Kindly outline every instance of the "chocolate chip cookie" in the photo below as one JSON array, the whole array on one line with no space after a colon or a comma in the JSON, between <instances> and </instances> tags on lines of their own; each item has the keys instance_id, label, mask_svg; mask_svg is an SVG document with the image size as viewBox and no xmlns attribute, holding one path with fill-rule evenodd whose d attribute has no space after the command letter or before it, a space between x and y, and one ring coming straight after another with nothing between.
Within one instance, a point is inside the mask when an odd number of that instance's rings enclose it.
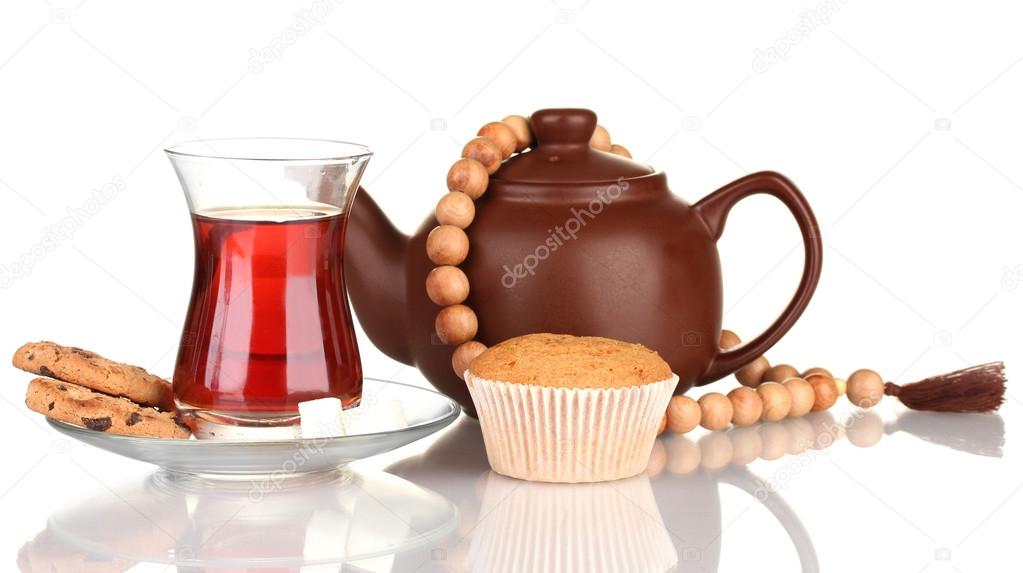
<instances>
[{"instance_id":1,"label":"chocolate chip cookie","mask_svg":"<svg viewBox=\"0 0 1023 573\"><path fill-rule=\"evenodd\" d=\"M35 378L29 384L26 399L27 406L34 411L49 417L97 431L126 435L162 438L188 438L191 432L173 412L160 412L153 408L141 406L125 398L106 395L72 383L44 378Z\"/></svg>"},{"instance_id":2,"label":"chocolate chip cookie","mask_svg":"<svg viewBox=\"0 0 1023 573\"><path fill-rule=\"evenodd\" d=\"M116 362L79 348L62 346L52 342L45 341L25 344L18 349L13 358L13 366L38 375L57 379L110 395L125 397L140 405L157 407L170 411L174 406L172 390L169 382L139 367Z\"/></svg>"}]
</instances>

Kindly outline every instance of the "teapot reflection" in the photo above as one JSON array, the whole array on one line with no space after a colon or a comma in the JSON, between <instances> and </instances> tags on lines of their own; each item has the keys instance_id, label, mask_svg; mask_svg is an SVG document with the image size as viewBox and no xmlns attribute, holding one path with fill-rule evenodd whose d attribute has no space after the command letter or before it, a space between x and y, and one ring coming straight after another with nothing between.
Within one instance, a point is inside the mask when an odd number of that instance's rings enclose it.
<instances>
[{"instance_id":1,"label":"teapot reflection","mask_svg":"<svg viewBox=\"0 0 1023 573\"><path fill-rule=\"evenodd\" d=\"M145 570L139 564L158 564L154 571L213 572L248 570L309 572L340 571L428 572L433 571L718 571L723 545L722 485L739 489L771 513L794 546L802 572L820 570L811 536L771 482L745 468L756 459L774 460L789 456L812 456L840 439L859 447L875 447L888 433L907 432L927 441L974 454L1000 455L1005 430L1000 416L906 412L887 423L872 411L860 411L840 421L827 412L723 432L707 433L695 440L685 436L662 436L655 445L646 474L619 481L588 484L550 484L519 481L493 473L488 467L478 422L464 416L422 453L391 465L385 473L336 472L285 481L269 493L246 482L207 481L159 472L118 486L51 515L46 528L23 546L17 559L20 572L99 573Z\"/></svg>"}]
</instances>

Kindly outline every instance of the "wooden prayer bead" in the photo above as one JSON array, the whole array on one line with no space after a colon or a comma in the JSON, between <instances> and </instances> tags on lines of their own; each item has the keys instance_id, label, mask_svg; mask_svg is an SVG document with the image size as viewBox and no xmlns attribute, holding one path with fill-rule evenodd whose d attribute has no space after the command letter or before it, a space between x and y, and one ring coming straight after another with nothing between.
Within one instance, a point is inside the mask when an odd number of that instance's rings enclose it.
<instances>
[{"instance_id":1,"label":"wooden prayer bead","mask_svg":"<svg viewBox=\"0 0 1023 573\"><path fill-rule=\"evenodd\" d=\"M735 332L728 330L722 330L719 339L719 347L724 350L728 350L741 344L741 340Z\"/></svg>"},{"instance_id":2,"label":"wooden prayer bead","mask_svg":"<svg viewBox=\"0 0 1023 573\"><path fill-rule=\"evenodd\" d=\"M452 367L456 374L462 379L465 372L469 367L470 363L487 348L483 343L473 340L460 344L455 350L452 355Z\"/></svg>"},{"instance_id":3,"label":"wooden prayer bead","mask_svg":"<svg viewBox=\"0 0 1023 573\"><path fill-rule=\"evenodd\" d=\"M426 290L431 301L440 306L447 306L464 302L469 294L470 286L468 278L462 270L454 266L446 265L432 269L426 279Z\"/></svg>"},{"instance_id":4,"label":"wooden prayer bead","mask_svg":"<svg viewBox=\"0 0 1023 573\"><path fill-rule=\"evenodd\" d=\"M509 125L503 122L491 122L484 125L478 132L478 136L485 137L495 142L500 150L503 158L506 158L516 151L518 143L516 134Z\"/></svg>"},{"instance_id":5,"label":"wooden prayer bead","mask_svg":"<svg viewBox=\"0 0 1023 573\"><path fill-rule=\"evenodd\" d=\"M884 395L885 385L883 378L875 371L867 369L861 369L852 373L846 381L846 395L853 404L862 408L868 408L877 404Z\"/></svg>"},{"instance_id":6,"label":"wooden prayer bead","mask_svg":"<svg viewBox=\"0 0 1023 573\"><path fill-rule=\"evenodd\" d=\"M790 378L799 377L799 371L792 366L787 364L779 364L768 369L763 375L761 382L776 382L780 383Z\"/></svg>"},{"instance_id":7,"label":"wooden prayer bead","mask_svg":"<svg viewBox=\"0 0 1023 573\"><path fill-rule=\"evenodd\" d=\"M763 410L763 404L761 399L755 390L745 387L738 387L729 392L727 396L732 406L732 415L731 422L736 426L748 426L757 422L761 417Z\"/></svg>"},{"instance_id":8,"label":"wooden prayer bead","mask_svg":"<svg viewBox=\"0 0 1023 573\"><path fill-rule=\"evenodd\" d=\"M755 388L760 384L765 372L767 372L771 367L770 363L764 356L760 356L740 370L736 372L735 377L743 386Z\"/></svg>"},{"instance_id":9,"label":"wooden prayer bead","mask_svg":"<svg viewBox=\"0 0 1023 573\"><path fill-rule=\"evenodd\" d=\"M607 152L611 150L611 139L608 130L601 125L597 125L589 143L591 147L598 150Z\"/></svg>"},{"instance_id":10,"label":"wooden prayer bead","mask_svg":"<svg viewBox=\"0 0 1023 573\"><path fill-rule=\"evenodd\" d=\"M447 174L447 186L450 191L456 191L464 193L472 199L479 199L485 192L489 183L489 177L486 167L477 160L470 158L462 158L454 163Z\"/></svg>"},{"instance_id":11,"label":"wooden prayer bead","mask_svg":"<svg viewBox=\"0 0 1023 573\"><path fill-rule=\"evenodd\" d=\"M632 154L628 150L628 149L620 145L612 144L609 150L613 154L632 159Z\"/></svg>"},{"instance_id":12,"label":"wooden prayer bead","mask_svg":"<svg viewBox=\"0 0 1023 573\"><path fill-rule=\"evenodd\" d=\"M815 400L811 410L815 412L830 408L837 401L838 395L837 386L831 376L824 374L812 374L805 380L813 386L815 396Z\"/></svg>"},{"instance_id":13,"label":"wooden prayer bead","mask_svg":"<svg viewBox=\"0 0 1023 573\"><path fill-rule=\"evenodd\" d=\"M693 430L699 424L702 412L700 405L693 399L687 396L681 395L679 396L674 396L670 399L667 410L668 422L667 430L672 433L679 434L683 434Z\"/></svg>"},{"instance_id":14,"label":"wooden prayer bead","mask_svg":"<svg viewBox=\"0 0 1023 573\"><path fill-rule=\"evenodd\" d=\"M464 229L468 227L474 219L475 213L475 206L471 197L464 193L460 192L449 192L440 199L435 209L435 216L439 224L446 225L452 225Z\"/></svg>"},{"instance_id":15,"label":"wooden prayer bead","mask_svg":"<svg viewBox=\"0 0 1023 573\"><path fill-rule=\"evenodd\" d=\"M698 403L701 409L701 414L700 425L709 430L720 430L726 428L731 422L733 412L731 402L725 395L715 392L711 392L700 397Z\"/></svg>"},{"instance_id":16,"label":"wooden prayer bead","mask_svg":"<svg viewBox=\"0 0 1023 573\"><path fill-rule=\"evenodd\" d=\"M808 382L801 378L791 378L783 382L783 386L788 390L791 397L791 406L788 415L790 417L799 417L805 415L811 411L815 401L815 394L813 386Z\"/></svg>"},{"instance_id":17,"label":"wooden prayer bead","mask_svg":"<svg viewBox=\"0 0 1023 573\"><path fill-rule=\"evenodd\" d=\"M457 265L463 262L468 255L469 247L469 239L463 230L453 225L440 225L432 230L427 237L426 246L428 256L432 262L438 265Z\"/></svg>"},{"instance_id":18,"label":"wooden prayer bead","mask_svg":"<svg viewBox=\"0 0 1023 573\"><path fill-rule=\"evenodd\" d=\"M444 343L452 345L460 345L473 339L477 332L478 325L477 318L473 310L467 306L459 304L445 307L438 312L435 322L436 333Z\"/></svg>"},{"instance_id":19,"label":"wooden prayer bead","mask_svg":"<svg viewBox=\"0 0 1023 573\"><path fill-rule=\"evenodd\" d=\"M476 137L468 142L463 149L462 153L462 157L472 158L478 161L485 167L488 174L492 174L498 170L504 158L501 150L493 140L483 137Z\"/></svg>"},{"instance_id":20,"label":"wooden prayer bead","mask_svg":"<svg viewBox=\"0 0 1023 573\"><path fill-rule=\"evenodd\" d=\"M834 378L839 395L843 395L846 394L847 384L846 380L843 378Z\"/></svg>"},{"instance_id":21,"label":"wooden prayer bead","mask_svg":"<svg viewBox=\"0 0 1023 573\"><path fill-rule=\"evenodd\" d=\"M828 369L820 367L814 367L806 370L799 376L804 379L805 379L812 374L821 373L834 377Z\"/></svg>"},{"instance_id":22,"label":"wooden prayer bead","mask_svg":"<svg viewBox=\"0 0 1023 573\"><path fill-rule=\"evenodd\" d=\"M791 405L791 396L786 388L779 383L775 382L766 382L758 386L757 390L763 402L763 409L761 420L766 421L777 421L786 417L790 411Z\"/></svg>"},{"instance_id":23,"label":"wooden prayer bead","mask_svg":"<svg viewBox=\"0 0 1023 573\"><path fill-rule=\"evenodd\" d=\"M510 115L501 120L511 128L516 137L517 142L516 147L516 151L520 151L527 147L531 144L532 137L528 119L520 115Z\"/></svg>"}]
</instances>

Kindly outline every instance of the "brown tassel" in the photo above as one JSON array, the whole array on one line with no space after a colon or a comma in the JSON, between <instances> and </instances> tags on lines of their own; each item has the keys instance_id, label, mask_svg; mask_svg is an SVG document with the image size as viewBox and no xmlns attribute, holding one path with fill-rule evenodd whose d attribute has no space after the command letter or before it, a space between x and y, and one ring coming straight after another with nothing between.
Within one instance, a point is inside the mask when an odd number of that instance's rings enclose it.
<instances>
[{"instance_id":1,"label":"brown tassel","mask_svg":"<svg viewBox=\"0 0 1023 573\"><path fill-rule=\"evenodd\" d=\"M947 412L990 412L998 409L1003 402L1006 379L1003 362L993 362L926 379L922 381L901 386L890 382L885 383L885 394L896 397L909 408L916 410Z\"/></svg>"}]
</instances>

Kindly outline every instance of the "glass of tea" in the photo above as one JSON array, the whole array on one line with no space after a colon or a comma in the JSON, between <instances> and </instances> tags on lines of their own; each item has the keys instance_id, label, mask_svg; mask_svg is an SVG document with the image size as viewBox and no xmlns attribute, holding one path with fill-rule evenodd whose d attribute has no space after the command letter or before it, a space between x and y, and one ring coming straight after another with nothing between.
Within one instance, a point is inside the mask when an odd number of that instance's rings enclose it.
<instances>
[{"instance_id":1,"label":"glass of tea","mask_svg":"<svg viewBox=\"0 0 1023 573\"><path fill-rule=\"evenodd\" d=\"M173 376L173 387L179 410L193 420L198 435L222 437L266 437L295 435L299 402L326 397L338 397L346 407L359 402L362 385L361 367L344 283L343 252L347 217L371 151L359 144L322 140L257 138L196 141L165 149L184 190L191 215L195 248L193 286Z\"/></svg>"}]
</instances>

